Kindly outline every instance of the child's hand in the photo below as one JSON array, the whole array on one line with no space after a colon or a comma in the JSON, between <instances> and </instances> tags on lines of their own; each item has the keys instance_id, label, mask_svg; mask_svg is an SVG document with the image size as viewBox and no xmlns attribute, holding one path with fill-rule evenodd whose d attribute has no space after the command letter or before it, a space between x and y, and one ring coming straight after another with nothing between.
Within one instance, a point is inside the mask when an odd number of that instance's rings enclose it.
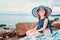
<instances>
[{"instance_id":1,"label":"child's hand","mask_svg":"<svg viewBox=\"0 0 60 40\"><path fill-rule=\"evenodd\" d=\"M32 30L32 32L36 32L38 30Z\"/></svg>"}]
</instances>

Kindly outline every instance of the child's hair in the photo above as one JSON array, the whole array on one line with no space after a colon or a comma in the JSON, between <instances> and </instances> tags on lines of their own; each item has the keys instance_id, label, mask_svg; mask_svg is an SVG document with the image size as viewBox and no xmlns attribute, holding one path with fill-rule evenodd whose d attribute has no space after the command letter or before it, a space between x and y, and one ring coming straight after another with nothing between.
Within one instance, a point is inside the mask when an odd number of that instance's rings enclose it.
<instances>
[{"instance_id":1,"label":"child's hair","mask_svg":"<svg viewBox=\"0 0 60 40\"><path fill-rule=\"evenodd\" d=\"M45 11L45 16L49 15L48 14L48 11L44 8L43 8ZM40 10L40 7L37 11L37 14ZM38 17L40 18L39 14Z\"/></svg>"}]
</instances>

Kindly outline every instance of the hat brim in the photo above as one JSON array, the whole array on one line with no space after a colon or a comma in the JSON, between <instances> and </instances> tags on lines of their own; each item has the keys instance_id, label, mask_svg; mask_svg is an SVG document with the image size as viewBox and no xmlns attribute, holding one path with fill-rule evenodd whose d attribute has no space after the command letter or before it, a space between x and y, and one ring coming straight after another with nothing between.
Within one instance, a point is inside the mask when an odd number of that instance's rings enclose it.
<instances>
[{"instance_id":1,"label":"hat brim","mask_svg":"<svg viewBox=\"0 0 60 40\"><path fill-rule=\"evenodd\" d=\"M40 8L44 8L48 11L48 15L46 16L48 16L52 13L52 9L48 7L44 6L40 6L36 7L32 9L32 13L34 17L38 17L37 12L38 9Z\"/></svg>"}]
</instances>

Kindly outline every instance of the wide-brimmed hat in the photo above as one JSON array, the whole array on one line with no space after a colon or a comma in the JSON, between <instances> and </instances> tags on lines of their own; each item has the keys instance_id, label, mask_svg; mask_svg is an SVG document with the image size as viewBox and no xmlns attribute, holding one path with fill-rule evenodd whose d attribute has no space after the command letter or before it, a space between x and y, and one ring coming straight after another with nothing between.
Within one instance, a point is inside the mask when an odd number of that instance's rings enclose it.
<instances>
[{"instance_id":1,"label":"wide-brimmed hat","mask_svg":"<svg viewBox=\"0 0 60 40\"><path fill-rule=\"evenodd\" d=\"M45 8L47 10L48 14L47 16L48 16L52 13L52 9L46 6L41 5L32 9L32 13L34 17L38 17L37 12L37 10L41 8Z\"/></svg>"}]
</instances>

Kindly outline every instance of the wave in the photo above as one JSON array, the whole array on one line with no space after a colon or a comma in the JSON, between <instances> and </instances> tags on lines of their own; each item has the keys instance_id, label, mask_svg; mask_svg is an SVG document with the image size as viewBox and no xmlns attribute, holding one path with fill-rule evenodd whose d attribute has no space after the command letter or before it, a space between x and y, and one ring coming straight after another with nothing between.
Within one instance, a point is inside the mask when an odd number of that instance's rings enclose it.
<instances>
[{"instance_id":1,"label":"wave","mask_svg":"<svg viewBox=\"0 0 60 40\"><path fill-rule=\"evenodd\" d=\"M56 15L49 15L52 16L59 16L60 18L60 14Z\"/></svg>"}]
</instances>

